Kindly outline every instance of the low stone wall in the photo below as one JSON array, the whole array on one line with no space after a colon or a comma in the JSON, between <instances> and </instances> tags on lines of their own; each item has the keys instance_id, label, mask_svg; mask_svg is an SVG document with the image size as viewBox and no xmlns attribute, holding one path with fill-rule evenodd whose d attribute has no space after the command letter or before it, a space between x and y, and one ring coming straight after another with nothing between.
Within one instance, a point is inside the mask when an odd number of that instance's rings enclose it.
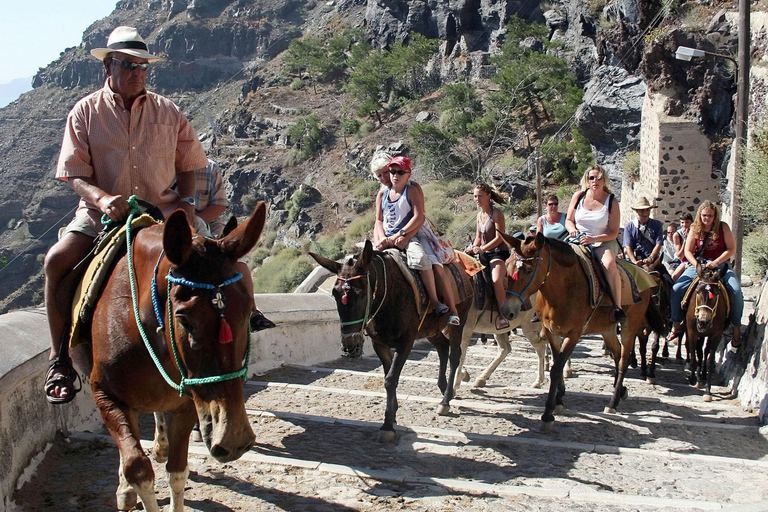
<instances>
[{"instance_id":1,"label":"low stone wall","mask_svg":"<svg viewBox=\"0 0 768 512\"><path fill-rule=\"evenodd\" d=\"M0 315L0 510L10 510L12 494L19 481L24 481L26 473L31 473L40 461L57 432L96 430L102 428L100 415L96 409L87 379L83 379L83 390L72 403L61 406L50 405L45 399L42 389L47 369L49 334L44 309L33 309ZM278 326L272 329L254 333L249 377L262 373L286 363L312 365L340 357L339 322L334 300L325 293L305 293L301 294L261 294L257 296L258 307ZM370 353L370 344L365 349Z\"/></svg>"}]
</instances>

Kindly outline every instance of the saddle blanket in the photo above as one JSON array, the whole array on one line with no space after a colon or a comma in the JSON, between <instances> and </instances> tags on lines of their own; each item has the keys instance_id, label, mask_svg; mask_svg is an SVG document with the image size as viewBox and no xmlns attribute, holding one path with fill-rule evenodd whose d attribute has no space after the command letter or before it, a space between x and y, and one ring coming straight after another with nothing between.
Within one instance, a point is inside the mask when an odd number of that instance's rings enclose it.
<instances>
[{"instance_id":1,"label":"saddle blanket","mask_svg":"<svg viewBox=\"0 0 768 512\"><path fill-rule=\"evenodd\" d=\"M417 308L420 316L424 313L429 304L429 300L418 270L410 269L407 265L405 253L397 249L390 248L383 252L389 254L393 261L397 264L406 280L412 287ZM472 294L471 284L462 278L462 273L463 269L457 261L447 264L443 264L443 268L447 269L455 284L454 290L458 292L458 296L456 296L456 303L461 302Z\"/></svg>"},{"instance_id":2,"label":"saddle blanket","mask_svg":"<svg viewBox=\"0 0 768 512\"><path fill-rule=\"evenodd\" d=\"M651 276L641 268L625 260L616 259L620 271L622 295L621 300L622 305L635 304L641 302L640 293L657 285ZM593 264L591 252L586 246L574 245L573 249L589 282L590 303L593 308L598 305L602 295L596 269Z\"/></svg>"},{"instance_id":3,"label":"saddle blanket","mask_svg":"<svg viewBox=\"0 0 768 512\"><path fill-rule=\"evenodd\" d=\"M98 243L95 254L76 290L72 305L72 313L70 333L70 346L74 347L81 342L80 330L83 325L89 322L95 306L102 283L109 274L111 264L124 248L126 237L126 225L114 229ZM131 229L133 233L140 229L157 223L157 221L147 214L142 214L132 220Z\"/></svg>"}]
</instances>

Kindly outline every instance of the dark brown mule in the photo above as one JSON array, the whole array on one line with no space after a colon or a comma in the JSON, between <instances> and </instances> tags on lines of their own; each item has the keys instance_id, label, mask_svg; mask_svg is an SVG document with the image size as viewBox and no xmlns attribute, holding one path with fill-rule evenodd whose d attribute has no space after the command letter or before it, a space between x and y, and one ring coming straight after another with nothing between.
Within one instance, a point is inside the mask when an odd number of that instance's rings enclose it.
<instances>
[{"instance_id":1,"label":"dark brown mule","mask_svg":"<svg viewBox=\"0 0 768 512\"><path fill-rule=\"evenodd\" d=\"M537 299L536 310L543 327L543 333L549 340L555 357L550 376L550 388L542 418L542 428L547 430L553 427L556 414L562 411L565 388L563 373L564 364L571 355L579 339L585 334L601 334L614 359L616 371L613 396L605 412L614 413L621 398L626 398L627 390L623 383L636 335L642 325L649 307L652 288L641 293L642 302L625 307L627 321L622 327L621 344L616 333L616 324L613 318L613 307L610 303L593 308L590 304L587 278L580 266L573 250L567 243L545 237L540 233L533 237L528 237L524 242L502 233L503 238L518 253L507 261L507 292L517 298L517 309L533 292L540 291ZM661 330L659 312L654 310L655 314L648 317L652 325ZM562 337L562 345L559 351L553 341L556 334Z\"/></svg>"},{"instance_id":2,"label":"dark brown mule","mask_svg":"<svg viewBox=\"0 0 768 512\"><path fill-rule=\"evenodd\" d=\"M361 353L364 329L371 338L373 347L383 366L387 399L385 418L379 434L379 441L387 442L395 439L396 412L398 407L396 392L401 372L416 338L426 338L435 345L440 361L438 385L443 395L437 414L447 414L454 394L453 386L447 383L454 383L461 355L461 343L462 333L473 299L471 295L456 304L462 325L452 326L447 324L447 317L428 313L423 319L419 316L414 292L390 254L373 251L371 242L366 240L363 250L355 257L349 257L342 264L310 252L310 254L320 265L338 276L332 293L336 301L341 324L342 347L348 352ZM471 290L470 278L462 271L465 289ZM450 376L446 378L447 359L450 359ZM448 343L440 330L447 334Z\"/></svg>"},{"instance_id":3,"label":"dark brown mule","mask_svg":"<svg viewBox=\"0 0 768 512\"><path fill-rule=\"evenodd\" d=\"M92 353L91 386L105 425L117 444L120 456L117 502L119 510L133 508L138 495L147 511L158 511L152 465L140 443L138 419L140 413L166 412L170 418L168 463L171 510L183 511L183 493L188 474L188 446L190 433L198 418L204 440L212 456L220 462L235 460L252 447L255 439L243 402L243 384L249 351L248 323L253 301L235 270L236 260L249 252L260 236L265 220L265 204L260 202L247 222L219 240L193 238L184 213L178 210L164 224L146 228L136 233L128 247L130 252L117 261L96 305L91 326ZM153 294L159 311L153 307ZM138 327L135 314L142 320ZM154 275L158 286L152 285ZM162 372L153 360L161 364Z\"/></svg>"},{"instance_id":4,"label":"dark brown mule","mask_svg":"<svg viewBox=\"0 0 768 512\"><path fill-rule=\"evenodd\" d=\"M728 306L729 299L727 291L721 283L727 269L725 265L721 270L707 268L701 264L696 267L699 280L687 303L685 316L686 322L686 348L691 360L690 367L689 383L698 387L705 381L704 401L711 402L711 383L715 367L715 354L722 338L723 332L728 322L729 311Z\"/></svg>"},{"instance_id":5,"label":"dark brown mule","mask_svg":"<svg viewBox=\"0 0 768 512\"><path fill-rule=\"evenodd\" d=\"M651 299L659 312L663 312L663 332L654 331L646 319L643 326L638 333L638 346L640 354L641 379L646 380L651 384L656 384L656 376L655 372L658 353L660 346L660 339L664 339L671 327L671 317L670 319L671 306L670 285L658 272L654 271L649 273L657 284L657 288ZM651 343L651 355L649 360L647 356L647 348L649 340Z\"/></svg>"}]
</instances>

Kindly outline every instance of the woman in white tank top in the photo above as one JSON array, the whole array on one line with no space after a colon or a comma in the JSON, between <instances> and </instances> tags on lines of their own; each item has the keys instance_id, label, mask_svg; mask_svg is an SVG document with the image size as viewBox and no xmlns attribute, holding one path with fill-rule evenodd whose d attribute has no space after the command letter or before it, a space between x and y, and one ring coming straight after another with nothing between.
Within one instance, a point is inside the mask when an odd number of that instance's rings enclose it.
<instances>
[{"instance_id":1,"label":"woman in white tank top","mask_svg":"<svg viewBox=\"0 0 768 512\"><path fill-rule=\"evenodd\" d=\"M616 254L619 248L617 240L620 222L619 204L610 191L604 171L598 165L592 165L586 172L581 181L582 190L572 197L566 220L566 228L573 239L579 237L579 243L583 245L591 245L596 256L603 265L615 307L615 317L617 322L626 321L626 316L621 307L621 281L616 261Z\"/></svg>"}]
</instances>

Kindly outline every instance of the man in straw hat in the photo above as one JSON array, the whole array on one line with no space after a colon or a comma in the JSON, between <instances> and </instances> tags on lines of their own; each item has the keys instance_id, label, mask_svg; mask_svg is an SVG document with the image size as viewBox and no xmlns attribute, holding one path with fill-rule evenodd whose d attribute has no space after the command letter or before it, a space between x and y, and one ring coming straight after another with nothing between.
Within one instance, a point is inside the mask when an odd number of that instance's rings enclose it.
<instances>
[{"instance_id":1,"label":"man in straw hat","mask_svg":"<svg viewBox=\"0 0 768 512\"><path fill-rule=\"evenodd\" d=\"M623 242L625 253L629 260L649 271L657 270L663 275L669 275L665 268L661 263L662 257L662 251L665 233L664 227L661 221L650 218L651 209L656 208L645 196L640 196L632 208L636 212L637 218L629 222L625 226L623 237Z\"/></svg>"},{"instance_id":2,"label":"man in straw hat","mask_svg":"<svg viewBox=\"0 0 768 512\"><path fill-rule=\"evenodd\" d=\"M132 194L155 205L167 216L180 206L185 211L192 227L196 228L194 171L206 168L208 160L193 128L175 104L166 98L145 89L149 64L163 59L148 52L146 44L135 28L122 26L112 30L105 48L91 49L91 54L103 63L107 78L103 88L79 100L68 115L55 177L68 183L80 198L74 220L63 230L58 241L48 252L45 259L45 303L51 337L50 366L44 387L48 402L59 404L71 401L79 388L78 377L72 366L67 349L67 329L75 283L65 278L90 251L97 233L102 229L101 219L103 214L113 221L124 221L130 213L127 200Z\"/></svg>"}]
</instances>

